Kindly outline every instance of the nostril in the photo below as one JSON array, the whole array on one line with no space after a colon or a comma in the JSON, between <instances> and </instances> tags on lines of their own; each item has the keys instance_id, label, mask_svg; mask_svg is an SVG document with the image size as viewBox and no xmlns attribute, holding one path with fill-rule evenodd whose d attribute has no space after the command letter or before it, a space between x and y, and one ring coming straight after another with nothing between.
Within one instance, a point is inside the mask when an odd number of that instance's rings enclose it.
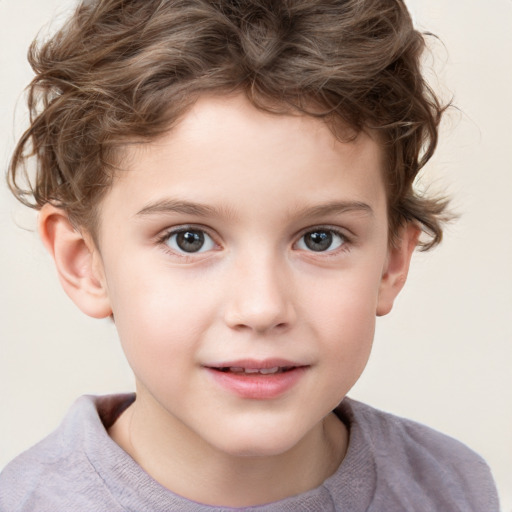
<instances>
[{"instance_id":1,"label":"nostril","mask_svg":"<svg viewBox=\"0 0 512 512\"><path fill-rule=\"evenodd\" d=\"M295 310L292 299L282 290L277 290L270 286L264 286L259 279L256 286L251 287L245 286L241 289L236 287L225 306L224 319L229 327L238 331L253 331L261 333L277 330L282 333L293 324L295 317Z\"/></svg>"}]
</instances>

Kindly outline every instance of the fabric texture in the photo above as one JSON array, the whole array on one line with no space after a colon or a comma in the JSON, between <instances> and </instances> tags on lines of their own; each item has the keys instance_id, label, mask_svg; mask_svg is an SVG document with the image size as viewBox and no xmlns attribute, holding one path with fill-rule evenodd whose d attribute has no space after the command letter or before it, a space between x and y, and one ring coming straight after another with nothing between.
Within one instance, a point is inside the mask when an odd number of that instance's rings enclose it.
<instances>
[{"instance_id":1,"label":"fabric texture","mask_svg":"<svg viewBox=\"0 0 512 512\"><path fill-rule=\"evenodd\" d=\"M402 511L433 512L498 512L499 508L496 490L488 467L481 458L461 443L424 426L377 410L347 397L335 411L350 430L348 451L338 470L319 487L308 492L270 504L239 509L203 505L178 496L157 483L125 452L109 437L106 430L134 399L134 395L114 395L102 397L84 396L75 403L59 428L44 440L12 461L0 475L0 512L7 512L231 512L236 509L258 512L314 512L318 511L363 512L398 512Z\"/></svg>"}]
</instances>

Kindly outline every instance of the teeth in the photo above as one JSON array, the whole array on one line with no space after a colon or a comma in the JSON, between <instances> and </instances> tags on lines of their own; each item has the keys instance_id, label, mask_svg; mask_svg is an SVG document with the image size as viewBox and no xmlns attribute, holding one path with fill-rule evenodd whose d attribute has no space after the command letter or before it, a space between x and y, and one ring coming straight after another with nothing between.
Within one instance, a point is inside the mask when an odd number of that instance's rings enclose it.
<instances>
[{"instance_id":1,"label":"teeth","mask_svg":"<svg viewBox=\"0 0 512 512\"><path fill-rule=\"evenodd\" d=\"M231 373L244 374L255 374L259 373L264 375L273 374L280 372L281 368L280 367L266 368L257 369L257 368L230 367L229 370Z\"/></svg>"},{"instance_id":2,"label":"teeth","mask_svg":"<svg viewBox=\"0 0 512 512\"><path fill-rule=\"evenodd\" d=\"M258 370L263 374L273 374L278 372L279 371L279 367L276 367L272 368Z\"/></svg>"}]
</instances>

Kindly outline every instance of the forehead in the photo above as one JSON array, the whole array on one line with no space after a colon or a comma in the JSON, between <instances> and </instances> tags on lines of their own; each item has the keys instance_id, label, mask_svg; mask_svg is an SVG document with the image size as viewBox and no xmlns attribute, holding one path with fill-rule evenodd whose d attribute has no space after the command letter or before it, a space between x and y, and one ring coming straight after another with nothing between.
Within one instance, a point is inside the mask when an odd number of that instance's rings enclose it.
<instances>
[{"instance_id":1,"label":"forehead","mask_svg":"<svg viewBox=\"0 0 512 512\"><path fill-rule=\"evenodd\" d=\"M295 114L274 114L257 109L242 95L230 96L207 96L200 98L173 129L150 143L126 146L121 169L115 177L113 186L105 199L105 207L112 202L138 210L167 196L216 205L234 210L251 206L258 212L258 204L266 209L278 205L289 209L311 206L316 202L343 201L356 201L373 204L372 208L382 208L385 197L382 175L382 149L372 136L363 132L349 142L340 141L326 123L310 116Z\"/></svg>"}]
</instances>

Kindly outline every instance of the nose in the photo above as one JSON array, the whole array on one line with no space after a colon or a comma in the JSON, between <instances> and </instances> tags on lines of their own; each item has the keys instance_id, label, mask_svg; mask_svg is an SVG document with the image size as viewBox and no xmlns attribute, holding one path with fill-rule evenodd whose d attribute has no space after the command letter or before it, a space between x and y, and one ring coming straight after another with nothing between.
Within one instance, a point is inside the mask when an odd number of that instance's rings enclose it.
<instances>
[{"instance_id":1,"label":"nose","mask_svg":"<svg viewBox=\"0 0 512 512\"><path fill-rule=\"evenodd\" d=\"M259 333L280 332L288 329L296 319L296 313L293 303L292 281L286 268L272 257L253 255L249 258L243 258L236 265L229 279L229 298L227 302L224 315L226 324L232 329L252 331Z\"/></svg>"}]
</instances>

